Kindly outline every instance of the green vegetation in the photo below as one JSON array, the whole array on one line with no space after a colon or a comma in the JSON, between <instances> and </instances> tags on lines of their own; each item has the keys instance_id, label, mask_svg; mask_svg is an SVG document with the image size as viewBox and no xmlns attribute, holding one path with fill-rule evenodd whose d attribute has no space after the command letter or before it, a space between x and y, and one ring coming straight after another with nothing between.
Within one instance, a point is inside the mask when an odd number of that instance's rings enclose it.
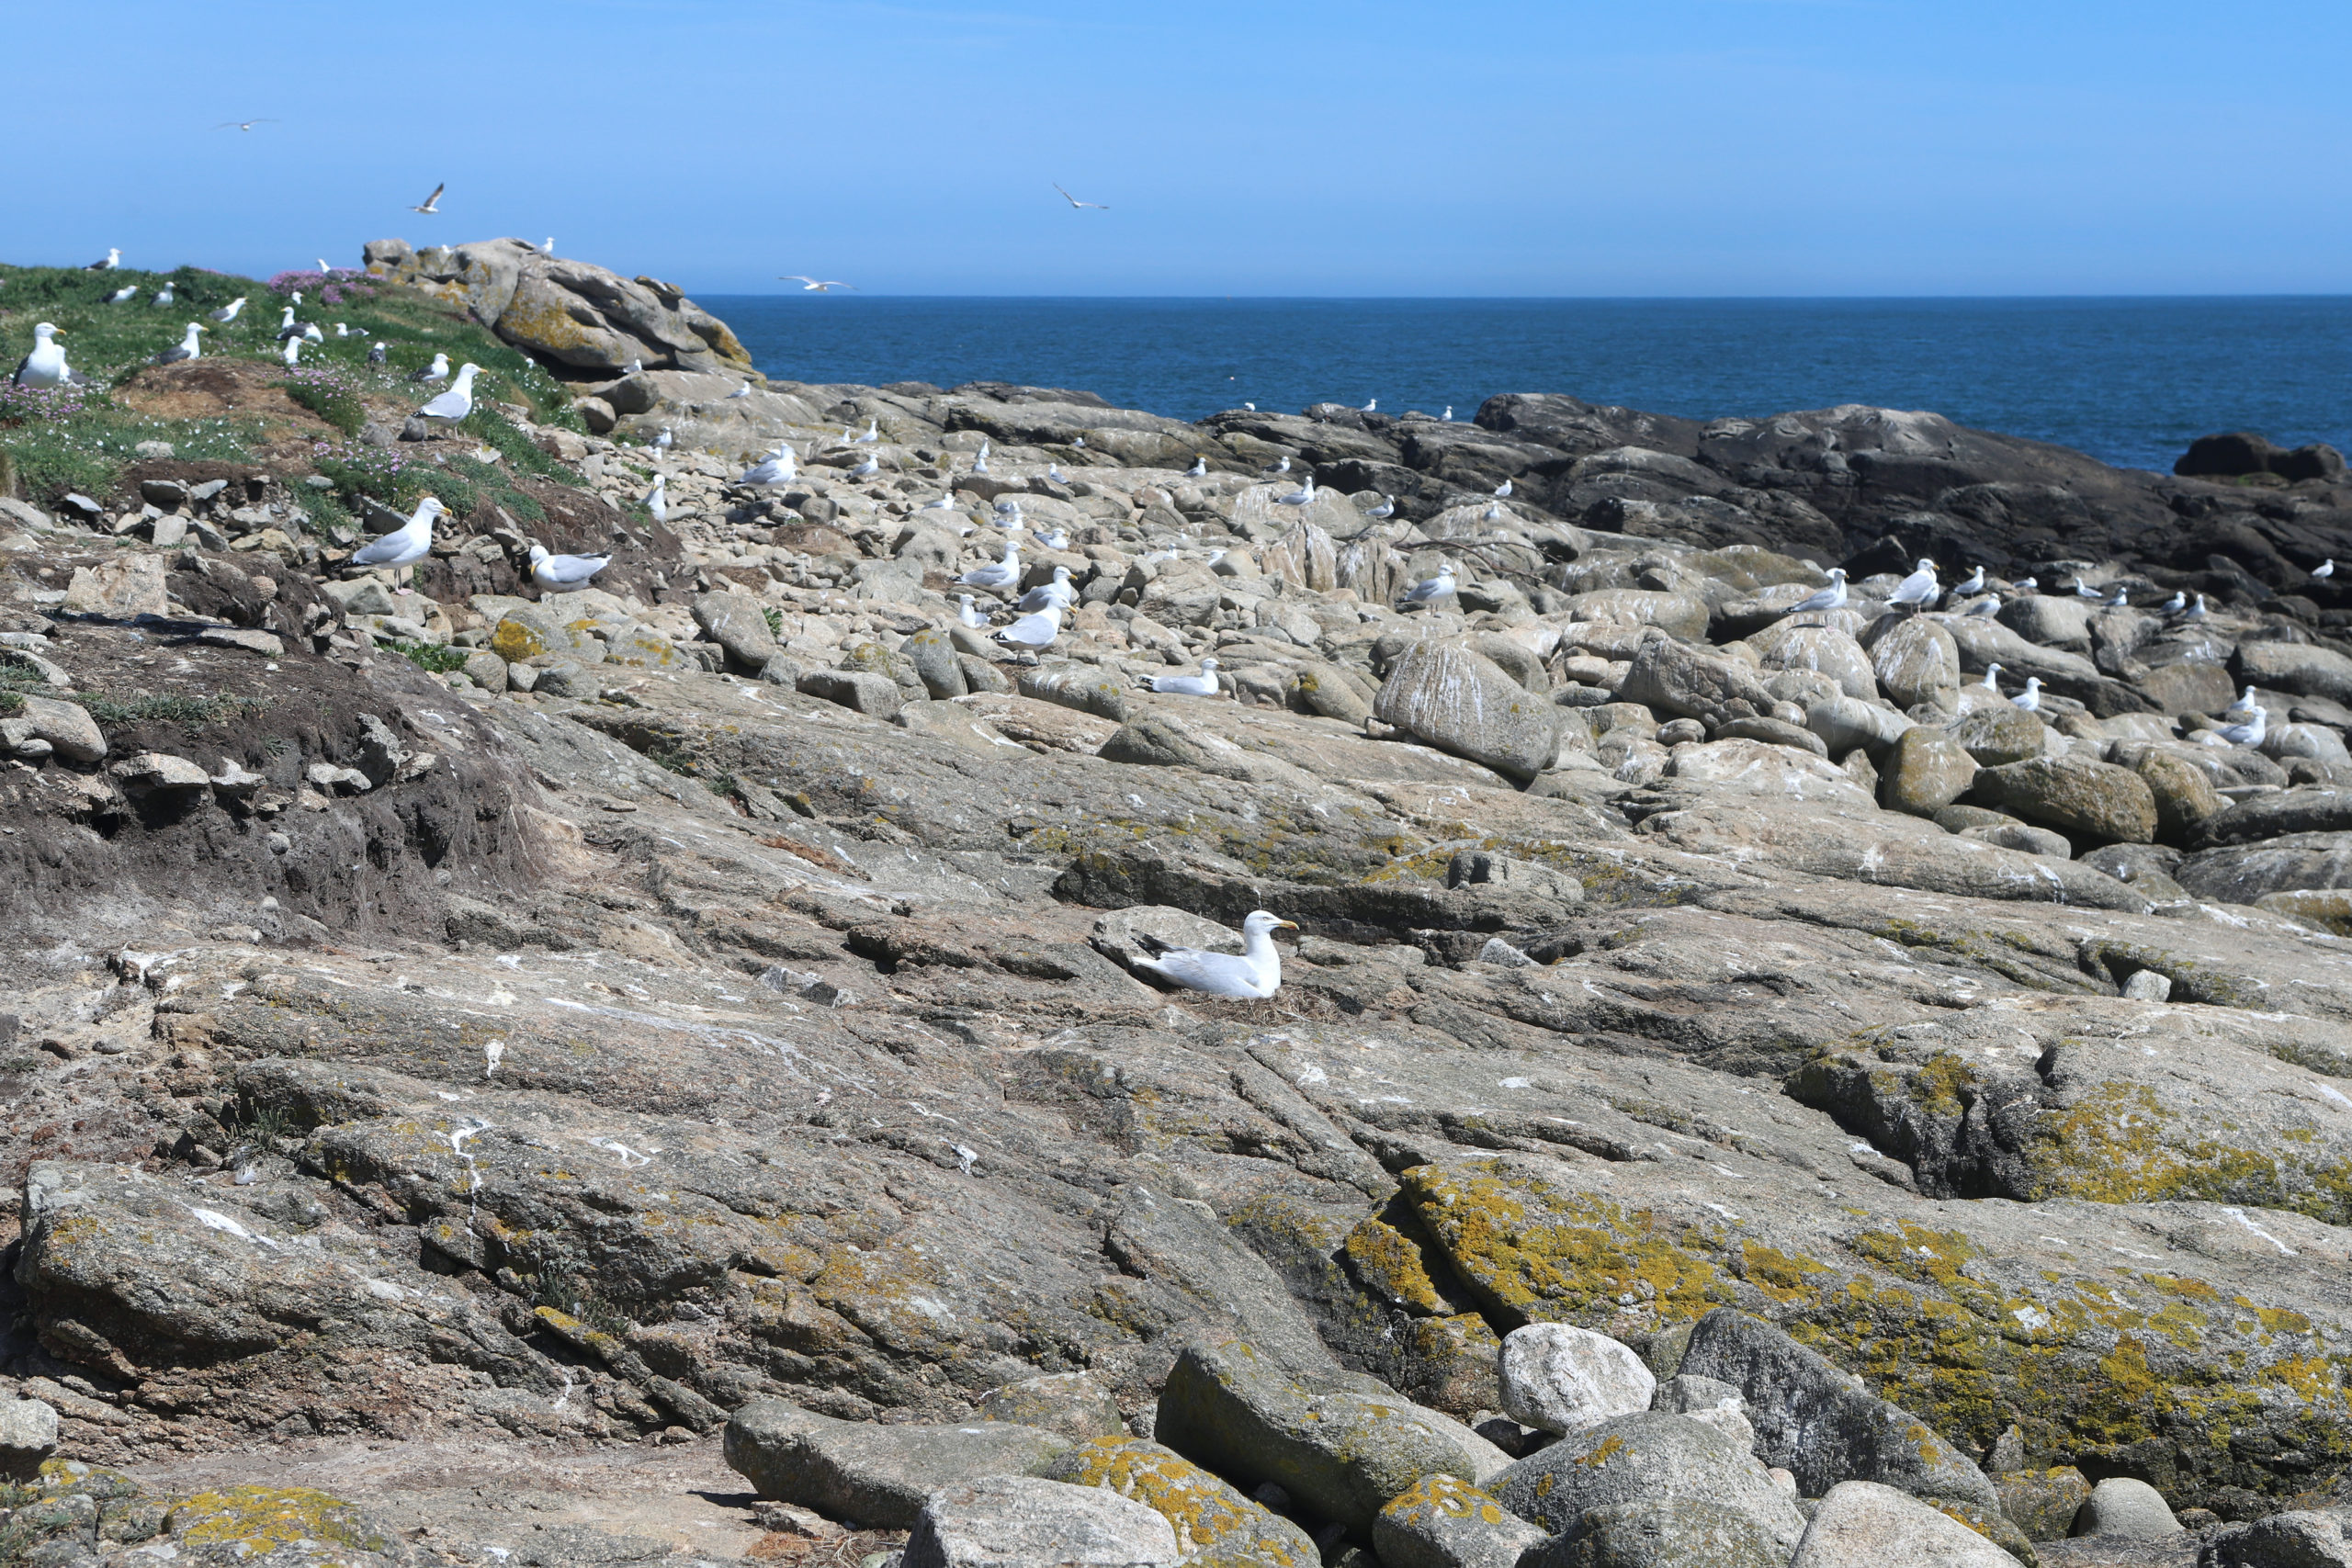
<instances>
[{"instance_id":1,"label":"green vegetation","mask_svg":"<svg viewBox=\"0 0 2352 1568\"><path fill-rule=\"evenodd\" d=\"M457 310L406 291L380 290L357 272L260 280L185 266L171 272L0 266L0 371L29 351L38 321L58 326L71 366L89 381L81 388L0 394L0 491L48 501L74 491L103 500L115 496L141 441L170 442L175 460L251 462L308 428L266 410L273 387L350 441L371 418L395 423L423 400L407 377L442 353L480 366L475 412L458 430L501 460L488 465L466 457L409 476L373 470L331 446L311 467L337 480L337 491L304 497L322 529L345 525L362 494L396 504L430 490L460 513L487 499L522 523L543 521L545 512L514 480L571 480L563 468L492 405L521 403L537 423L582 429L567 390L540 366ZM236 413L180 418L139 412L134 403L153 409L147 384L127 386L158 352L175 344L189 321L205 324L204 359L236 363ZM285 369L277 333L292 288L306 288L297 319L322 324L326 341L304 345L299 367ZM209 314L241 296L246 301L235 321L215 323ZM389 351L383 367L367 364L369 349L379 343ZM168 283L175 297L171 306L154 306L153 295ZM124 287L136 292L119 305L107 301Z\"/></svg>"},{"instance_id":2,"label":"green vegetation","mask_svg":"<svg viewBox=\"0 0 2352 1568\"><path fill-rule=\"evenodd\" d=\"M402 639L385 639L379 645L390 648L427 672L437 674L452 672L463 669L468 656L468 650Z\"/></svg>"}]
</instances>

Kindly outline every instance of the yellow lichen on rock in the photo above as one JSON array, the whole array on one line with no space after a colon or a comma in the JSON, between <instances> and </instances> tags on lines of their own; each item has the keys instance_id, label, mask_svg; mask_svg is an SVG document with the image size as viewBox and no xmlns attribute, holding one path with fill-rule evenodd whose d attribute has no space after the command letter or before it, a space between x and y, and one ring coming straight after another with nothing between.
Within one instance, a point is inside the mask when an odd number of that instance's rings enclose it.
<instances>
[{"instance_id":1,"label":"yellow lichen on rock","mask_svg":"<svg viewBox=\"0 0 2352 1568\"><path fill-rule=\"evenodd\" d=\"M171 1535L195 1545L233 1545L256 1557L283 1546L306 1541L337 1544L371 1551L390 1550L390 1541L367 1528L351 1504L313 1489L240 1486L198 1494L171 1505L165 1525Z\"/></svg>"}]
</instances>

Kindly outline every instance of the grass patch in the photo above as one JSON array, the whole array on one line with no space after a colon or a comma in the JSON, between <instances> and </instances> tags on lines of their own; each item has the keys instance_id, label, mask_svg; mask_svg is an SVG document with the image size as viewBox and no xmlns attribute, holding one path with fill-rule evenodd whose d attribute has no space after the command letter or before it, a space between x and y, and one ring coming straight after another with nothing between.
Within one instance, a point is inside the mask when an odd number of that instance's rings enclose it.
<instances>
[{"instance_id":1,"label":"grass patch","mask_svg":"<svg viewBox=\"0 0 2352 1568\"><path fill-rule=\"evenodd\" d=\"M164 694L120 698L96 694L67 695L64 700L79 703L100 726L128 727L158 722L194 728L216 724L231 715L264 707L266 699L222 696L194 696Z\"/></svg>"},{"instance_id":2,"label":"grass patch","mask_svg":"<svg viewBox=\"0 0 2352 1568\"><path fill-rule=\"evenodd\" d=\"M398 638L386 638L379 645L392 649L428 673L444 674L462 670L469 656L468 650Z\"/></svg>"},{"instance_id":3,"label":"grass patch","mask_svg":"<svg viewBox=\"0 0 2352 1568\"><path fill-rule=\"evenodd\" d=\"M575 1275L560 1268L549 1268L540 1278L533 1304L551 1307L576 1319L594 1332L618 1338L627 1335L635 1325L621 1310L583 1285Z\"/></svg>"},{"instance_id":4,"label":"grass patch","mask_svg":"<svg viewBox=\"0 0 2352 1568\"><path fill-rule=\"evenodd\" d=\"M346 436L356 436L368 421L368 410L357 387L345 374L331 367L298 367L289 372L286 389L289 399L315 414Z\"/></svg>"}]
</instances>

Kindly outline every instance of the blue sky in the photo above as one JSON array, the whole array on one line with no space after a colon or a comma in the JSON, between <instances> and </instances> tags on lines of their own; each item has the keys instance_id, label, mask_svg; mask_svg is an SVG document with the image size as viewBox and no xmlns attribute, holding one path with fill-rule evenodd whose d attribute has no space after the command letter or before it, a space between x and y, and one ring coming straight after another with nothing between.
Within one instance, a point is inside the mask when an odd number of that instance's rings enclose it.
<instances>
[{"instance_id":1,"label":"blue sky","mask_svg":"<svg viewBox=\"0 0 2352 1568\"><path fill-rule=\"evenodd\" d=\"M21 61L43 61L57 111L16 118L9 177L18 197L0 258L77 264L119 244L130 264L265 271L356 257L365 239L557 238L560 251L713 295L780 290L775 274L809 272L879 293L1188 295L1849 295L2352 292L2351 6L2270 0L1653 0L1534 4L1194 0L1181 6L1005 0L994 5L594 0L434 7L96 2L20 7L9 28ZM1111 211L1072 211L1051 190L1054 180ZM443 216L404 210L446 179ZM276 118L248 133L208 128L251 115Z\"/></svg>"}]
</instances>

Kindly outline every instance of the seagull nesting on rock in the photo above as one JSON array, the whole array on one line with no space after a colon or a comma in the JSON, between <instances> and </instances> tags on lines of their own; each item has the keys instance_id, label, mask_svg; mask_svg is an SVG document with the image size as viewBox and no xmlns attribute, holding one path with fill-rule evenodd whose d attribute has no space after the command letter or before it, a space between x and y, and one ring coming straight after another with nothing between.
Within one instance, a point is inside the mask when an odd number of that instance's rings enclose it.
<instances>
[{"instance_id":1,"label":"seagull nesting on rock","mask_svg":"<svg viewBox=\"0 0 2352 1568\"><path fill-rule=\"evenodd\" d=\"M450 376L448 358L447 353L435 352L430 365L413 373L407 378L411 382L430 383L445 380ZM292 313L290 308L287 312L288 324L291 324Z\"/></svg>"},{"instance_id":2,"label":"seagull nesting on rock","mask_svg":"<svg viewBox=\"0 0 2352 1568\"><path fill-rule=\"evenodd\" d=\"M1314 478L1311 472L1306 476L1302 487L1275 498L1275 504L1292 506L1304 506L1313 503L1317 495Z\"/></svg>"},{"instance_id":3,"label":"seagull nesting on rock","mask_svg":"<svg viewBox=\"0 0 2352 1568\"><path fill-rule=\"evenodd\" d=\"M1186 477L1204 477L1208 473L1204 457L1197 455L1192 466L1184 471Z\"/></svg>"},{"instance_id":4,"label":"seagull nesting on rock","mask_svg":"<svg viewBox=\"0 0 2352 1568\"><path fill-rule=\"evenodd\" d=\"M1507 479L1493 490L1492 494L1498 498L1510 498L1513 492L1513 483L1511 479Z\"/></svg>"},{"instance_id":5,"label":"seagull nesting on rock","mask_svg":"<svg viewBox=\"0 0 2352 1568\"><path fill-rule=\"evenodd\" d=\"M642 502L649 513L657 523L666 523L668 509L666 496L666 475L656 473L650 488Z\"/></svg>"},{"instance_id":6,"label":"seagull nesting on rock","mask_svg":"<svg viewBox=\"0 0 2352 1568\"><path fill-rule=\"evenodd\" d=\"M1168 675L1152 677L1148 688L1156 694L1214 696L1218 694L1220 689L1216 677L1217 660L1213 657L1203 657L1200 661L1200 672L1193 675Z\"/></svg>"},{"instance_id":7,"label":"seagull nesting on rock","mask_svg":"<svg viewBox=\"0 0 2352 1568\"><path fill-rule=\"evenodd\" d=\"M1378 503L1365 511L1364 516L1374 519L1385 519L1395 514L1395 497L1383 493L1380 497Z\"/></svg>"},{"instance_id":8,"label":"seagull nesting on rock","mask_svg":"<svg viewBox=\"0 0 2352 1568\"><path fill-rule=\"evenodd\" d=\"M1250 913L1243 921L1244 950L1238 955L1201 949L1174 946L1144 933L1138 935L1137 943L1148 955L1136 966L1182 988L1223 998L1261 999L1272 997L1281 985L1281 964L1272 933L1278 929L1298 930L1296 924L1262 909Z\"/></svg>"},{"instance_id":9,"label":"seagull nesting on rock","mask_svg":"<svg viewBox=\"0 0 2352 1568\"><path fill-rule=\"evenodd\" d=\"M794 449L787 444L780 444L769 456L739 476L737 484L754 486L773 486L789 482L797 478L797 463Z\"/></svg>"},{"instance_id":10,"label":"seagull nesting on rock","mask_svg":"<svg viewBox=\"0 0 2352 1568\"><path fill-rule=\"evenodd\" d=\"M1403 595L1403 602L1408 604L1427 604L1453 593L1456 588L1455 567L1450 560L1441 560L1437 575L1416 583Z\"/></svg>"},{"instance_id":11,"label":"seagull nesting on rock","mask_svg":"<svg viewBox=\"0 0 2352 1568\"><path fill-rule=\"evenodd\" d=\"M2252 717L2244 723L2224 725L2209 733L2217 734L2231 746L2260 748L2267 736L2267 709L2257 704L2252 706Z\"/></svg>"},{"instance_id":12,"label":"seagull nesting on rock","mask_svg":"<svg viewBox=\"0 0 2352 1568\"><path fill-rule=\"evenodd\" d=\"M2335 570L2335 563L2331 558L2324 560L2320 566L2312 570L2310 574L2312 579L2324 580L2332 577Z\"/></svg>"},{"instance_id":13,"label":"seagull nesting on rock","mask_svg":"<svg viewBox=\"0 0 2352 1568\"><path fill-rule=\"evenodd\" d=\"M578 592L591 585L593 580L611 560L611 552L595 556L550 554L545 547L535 543L530 549L531 577L546 593L565 593Z\"/></svg>"},{"instance_id":14,"label":"seagull nesting on rock","mask_svg":"<svg viewBox=\"0 0 2352 1568\"><path fill-rule=\"evenodd\" d=\"M974 597L969 592L957 595L960 604L958 618L962 625L970 627L979 627L989 625L988 618L975 607Z\"/></svg>"}]
</instances>

